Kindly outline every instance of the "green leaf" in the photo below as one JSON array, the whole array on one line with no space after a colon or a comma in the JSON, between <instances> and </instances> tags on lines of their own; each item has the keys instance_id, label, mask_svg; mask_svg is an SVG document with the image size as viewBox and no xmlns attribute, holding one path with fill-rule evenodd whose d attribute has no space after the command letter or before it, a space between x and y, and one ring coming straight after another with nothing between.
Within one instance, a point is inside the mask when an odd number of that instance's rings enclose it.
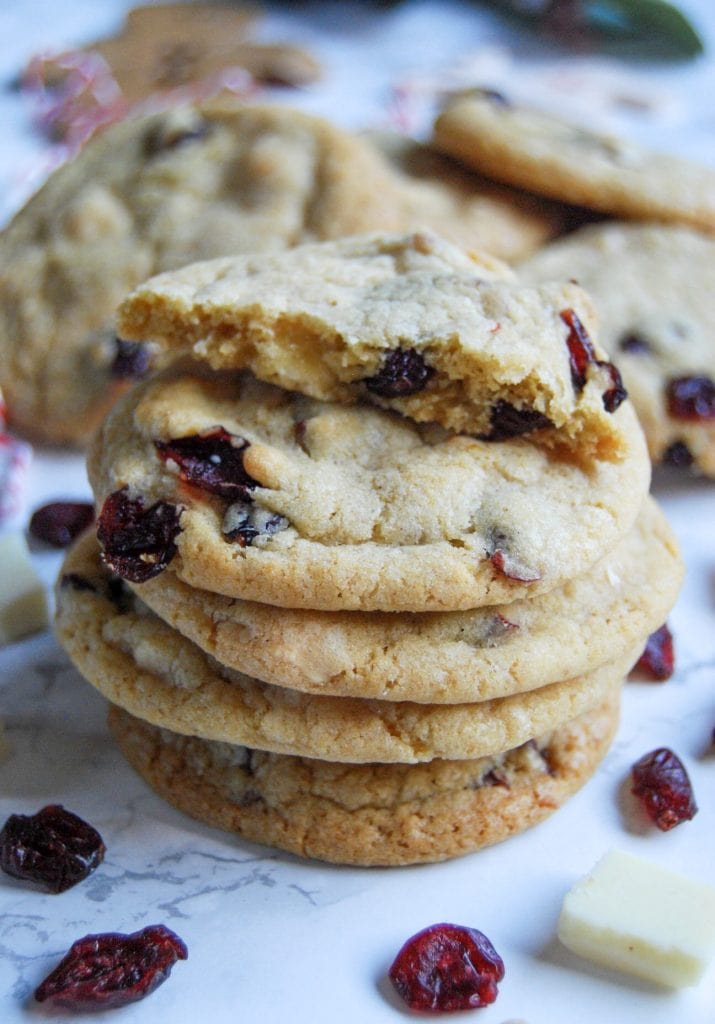
<instances>
[{"instance_id":1,"label":"green leaf","mask_svg":"<svg viewBox=\"0 0 715 1024\"><path fill-rule=\"evenodd\" d=\"M697 32L682 12L666 0L588 0L583 4L585 21L588 29L601 36L604 45L630 52L635 56L649 56L664 59L687 59L696 56L704 51L704 45Z\"/></svg>"},{"instance_id":2,"label":"green leaf","mask_svg":"<svg viewBox=\"0 0 715 1024\"><path fill-rule=\"evenodd\" d=\"M692 58L704 52L704 44L694 27L678 8L665 0L570 0L563 0L560 13L556 11L557 4L544 0L480 0L500 13L532 28L556 38L566 45L571 41L564 27L564 8L570 8L571 23L578 32L580 44L586 38L591 47L625 56L644 59L679 60Z\"/></svg>"}]
</instances>

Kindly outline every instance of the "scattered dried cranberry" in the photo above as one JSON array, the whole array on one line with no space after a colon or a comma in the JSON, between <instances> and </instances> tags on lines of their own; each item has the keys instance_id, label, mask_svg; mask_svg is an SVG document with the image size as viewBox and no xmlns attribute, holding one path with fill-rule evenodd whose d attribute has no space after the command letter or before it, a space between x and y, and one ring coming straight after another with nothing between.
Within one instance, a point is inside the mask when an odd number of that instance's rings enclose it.
<instances>
[{"instance_id":1,"label":"scattered dried cranberry","mask_svg":"<svg viewBox=\"0 0 715 1024\"><path fill-rule=\"evenodd\" d=\"M632 793L641 799L648 815L661 831L667 831L684 821L692 819L698 810L694 797L691 784L685 768L677 755L667 748L659 748L641 757L632 767Z\"/></svg>"},{"instance_id":2,"label":"scattered dried cranberry","mask_svg":"<svg viewBox=\"0 0 715 1024\"><path fill-rule=\"evenodd\" d=\"M646 339L635 333L628 333L621 337L619 343L619 347L621 351L631 354L646 354L652 351L651 346Z\"/></svg>"},{"instance_id":3,"label":"scattered dried cranberry","mask_svg":"<svg viewBox=\"0 0 715 1024\"><path fill-rule=\"evenodd\" d=\"M482 1007L494 1002L498 994L497 984L504 976L504 964L485 935L476 929L444 923L430 926L410 938L398 953L389 971L389 976L396 989L409 1008L415 1010L452 1011Z\"/></svg>"},{"instance_id":4,"label":"scattered dried cranberry","mask_svg":"<svg viewBox=\"0 0 715 1024\"><path fill-rule=\"evenodd\" d=\"M572 382L576 391L580 394L586 383L588 366L592 364L604 369L610 380L610 386L603 393L603 402L605 410L612 414L627 397L627 391L623 385L620 373L613 363L596 359L596 353L587 331L574 310L570 308L561 311L560 317L570 330L567 338Z\"/></svg>"},{"instance_id":5,"label":"scattered dried cranberry","mask_svg":"<svg viewBox=\"0 0 715 1024\"><path fill-rule=\"evenodd\" d=\"M652 679L662 681L670 678L674 670L674 649L673 638L668 626L665 624L649 636L643 653L634 667L634 671L638 670L647 675Z\"/></svg>"},{"instance_id":6,"label":"scattered dried cranberry","mask_svg":"<svg viewBox=\"0 0 715 1024\"><path fill-rule=\"evenodd\" d=\"M685 442L681 441L675 441L664 452L662 458L662 463L678 468L688 468L692 466L694 461L694 457Z\"/></svg>"},{"instance_id":7,"label":"scattered dried cranberry","mask_svg":"<svg viewBox=\"0 0 715 1024\"><path fill-rule=\"evenodd\" d=\"M675 418L695 421L715 419L715 381L710 377L702 375L700 376L685 376L670 380L666 389L666 401L669 414Z\"/></svg>"},{"instance_id":8,"label":"scattered dried cranberry","mask_svg":"<svg viewBox=\"0 0 715 1024\"><path fill-rule=\"evenodd\" d=\"M241 547L251 546L256 537L263 535L270 536L287 528L289 524L288 518L258 507L248 502L235 502L226 511L222 527L223 536L228 540L237 542Z\"/></svg>"},{"instance_id":9,"label":"scattered dried cranberry","mask_svg":"<svg viewBox=\"0 0 715 1024\"><path fill-rule=\"evenodd\" d=\"M150 368L151 360L151 353L149 347L141 342L126 341L119 338L115 338L116 355L110 367L110 376L120 379L138 380L146 376Z\"/></svg>"},{"instance_id":10,"label":"scattered dried cranberry","mask_svg":"<svg viewBox=\"0 0 715 1024\"><path fill-rule=\"evenodd\" d=\"M434 370L427 366L422 355L414 349L394 349L386 356L381 368L375 376L364 380L366 388L372 393L385 398L408 397L424 389Z\"/></svg>"},{"instance_id":11,"label":"scattered dried cranberry","mask_svg":"<svg viewBox=\"0 0 715 1024\"><path fill-rule=\"evenodd\" d=\"M487 434L482 436L482 440L500 441L537 430L553 426L552 421L539 411L531 409L519 409L504 400L500 400L492 407L490 419L490 430Z\"/></svg>"},{"instance_id":12,"label":"scattered dried cranberry","mask_svg":"<svg viewBox=\"0 0 715 1024\"><path fill-rule=\"evenodd\" d=\"M94 521L94 509L92 503L82 502L53 502L38 508L32 515L29 525L29 531L32 537L54 547L61 548L66 547Z\"/></svg>"},{"instance_id":13,"label":"scattered dried cranberry","mask_svg":"<svg viewBox=\"0 0 715 1024\"><path fill-rule=\"evenodd\" d=\"M48 805L32 816L10 815L0 832L0 869L14 877L39 883L50 892L57 893L65 891L84 879L102 862L106 850L100 834L82 819L59 805Z\"/></svg>"},{"instance_id":14,"label":"scattered dried cranberry","mask_svg":"<svg viewBox=\"0 0 715 1024\"><path fill-rule=\"evenodd\" d=\"M35 999L39 1002L49 1001L55 1006L81 1012L117 1008L145 997L165 981L176 961L187 959L188 953L185 944L174 932L162 925L153 925L131 934L107 933L87 936L75 942L56 968L48 975L35 991Z\"/></svg>"},{"instance_id":15,"label":"scattered dried cranberry","mask_svg":"<svg viewBox=\"0 0 715 1024\"><path fill-rule=\"evenodd\" d=\"M167 502L157 502L146 509L142 498L130 499L127 487L111 494L105 501L98 519L97 536L103 548L102 561L117 575L132 582L139 583L147 581L163 571L176 553L175 538L181 530L180 521L181 507Z\"/></svg>"},{"instance_id":16,"label":"scattered dried cranberry","mask_svg":"<svg viewBox=\"0 0 715 1024\"><path fill-rule=\"evenodd\" d=\"M171 460L178 466L182 480L199 488L233 500L239 498L250 499L250 493L259 483L244 470L244 453L250 444L243 437L231 434L219 426L197 434L164 442L158 441L153 442L163 460Z\"/></svg>"}]
</instances>

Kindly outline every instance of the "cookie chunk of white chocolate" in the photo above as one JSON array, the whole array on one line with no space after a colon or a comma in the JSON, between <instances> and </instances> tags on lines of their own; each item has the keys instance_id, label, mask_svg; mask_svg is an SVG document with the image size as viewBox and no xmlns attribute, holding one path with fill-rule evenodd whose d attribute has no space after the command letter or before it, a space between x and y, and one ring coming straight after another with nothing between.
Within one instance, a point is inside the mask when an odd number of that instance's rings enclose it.
<instances>
[{"instance_id":1,"label":"cookie chunk of white chocolate","mask_svg":"<svg viewBox=\"0 0 715 1024\"><path fill-rule=\"evenodd\" d=\"M2 568L0 575L0 644L9 643L22 637L46 628L48 624L48 608L46 592L31 563L27 546L22 534L14 532L0 535L0 564Z\"/></svg>"},{"instance_id":2,"label":"cookie chunk of white chocolate","mask_svg":"<svg viewBox=\"0 0 715 1024\"><path fill-rule=\"evenodd\" d=\"M677 988L697 984L715 952L715 888L675 873L623 851L611 849L596 865L590 874L582 879L566 894L558 924L558 938L572 951L601 965L629 973L665 986Z\"/></svg>"}]
</instances>

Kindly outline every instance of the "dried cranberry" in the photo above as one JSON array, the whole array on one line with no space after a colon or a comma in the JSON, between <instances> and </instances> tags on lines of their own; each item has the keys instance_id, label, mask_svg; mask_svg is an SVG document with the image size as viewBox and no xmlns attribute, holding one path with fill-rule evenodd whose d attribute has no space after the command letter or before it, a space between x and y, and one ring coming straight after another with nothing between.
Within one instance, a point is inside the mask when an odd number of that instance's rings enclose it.
<instances>
[{"instance_id":1,"label":"dried cranberry","mask_svg":"<svg viewBox=\"0 0 715 1024\"><path fill-rule=\"evenodd\" d=\"M149 347L141 342L126 341L115 337L116 354L110 368L110 376L120 379L138 380L146 376L150 368L151 360L151 353Z\"/></svg>"},{"instance_id":2,"label":"dried cranberry","mask_svg":"<svg viewBox=\"0 0 715 1024\"><path fill-rule=\"evenodd\" d=\"M98 519L97 536L103 548L102 561L117 575L132 582L141 583L154 577L164 570L176 553L175 538L181 530L180 521L181 507L167 502L157 502L146 509L142 498L130 499L127 487L111 494L105 501Z\"/></svg>"},{"instance_id":3,"label":"dried cranberry","mask_svg":"<svg viewBox=\"0 0 715 1024\"><path fill-rule=\"evenodd\" d=\"M695 421L715 419L715 381L707 376L685 376L670 380L666 389L666 400L669 414L675 418Z\"/></svg>"},{"instance_id":4,"label":"dried cranberry","mask_svg":"<svg viewBox=\"0 0 715 1024\"><path fill-rule=\"evenodd\" d=\"M508 578L520 582L529 583L538 581L541 578L539 573L535 570L531 569L510 556L509 553L501 549L498 549L491 554L491 560L492 564L497 571Z\"/></svg>"},{"instance_id":5,"label":"dried cranberry","mask_svg":"<svg viewBox=\"0 0 715 1024\"><path fill-rule=\"evenodd\" d=\"M37 1002L49 1001L55 1006L81 1012L117 1008L145 997L165 981L176 961L187 959L188 953L185 944L174 932L162 925L153 925L131 934L111 933L88 935L74 943L66 955L34 992Z\"/></svg>"},{"instance_id":6,"label":"dried cranberry","mask_svg":"<svg viewBox=\"0 0 715 1024\"><path fill-rule=\"evenodd\" d=\"M485 935L478 930L462 926L444 923L430 926L410 938L400 950L389 971L389 976L397 991L411 1010L450 1011L482 1007L494 1002L498 994L497 984L504 976L504 964Z\"/></svg>"},{"instance_id":7,"label":"dried cranberry","mask_svg":"<svg viewBox=\"0 0 715 1024\"><path fill-rule=\"evenodd\" d=\"M661 681L670 678L674 670L674 649L673 638L668 626L665 624L649 636L643 653L634 667L634 671L638 670L647 675L652 679Z\"/></svg>"},{"instance_id":8,"label":"dried cranberry","mask_svg":"<svg viewBox=\"0 0 715 1024\"><path fill-rule=\"evenodd\" d=\"M226 511L222 527L223 536L228 540L237 542L241 547L250 546L258 535L270 536L287 528L290 522L283 516L258 507L249 502L235 502Z\"/></svg>"},{"instance_id":9,"label":"dried cranberry","mask_svg":"<svg viewBox=\"0 0 715 1024\"><path fill-rule=\"evenodd\" d=\"M375 376L364 380L366 388L372 393L384 398L407 397L424 389L434 370L427 366L422 355L416 349L393 349L385 358L381 368Z\"/></svg>"},{"instance_id":10,"label":"dried cranberry","mask_svg":"<svg viewBox=\"0 0 715 1024\"><path fill-rule=\"evenodd\" d=\"M60 578L60 589L70 588L81 591L97 592L96 586L89 580L77 573L64 573Z\"/></svg>"},{"instance_id":11,"label":"dried cranberry","mask_svg":"<svg viewBox=\"0 0 715 1024\"><path fill-rule=\"evenodd\" d=\"M84 879L102 862L106 850L100 834L82 819L59 805L48 805L32 816L10 815L0 832L0 868L13 877L40 883L49 892L57 893L65 891Z\"/></svg>"},{"instance_id":12,"label":"dried cranberry","mask_svg":"<svg viewBox=\"0 0 715 1024\"><path fill-rule=\"evenodd\" d=\"M506 771L502 768L494 767L487 772L483 777L480 784L486 786L502 786L510 790L509 778Z\"/></svg>"},{"instance_id":13,"label":"dried cranberry","mask_svg":"<svg viewBox=\"0 0 715 1024\"><path fill-rule=\"evenodd\" d=\"M581 392L586 384L588 367L592 364L604 370L610 380L610 385L602 395L604 408L610 413L614 412L627 397L627 391L623 385L620 373L613 363L597 359L594 347L586 329L573 309L569 308L560 312L560 317L569 329L567 340L572 382L577 393Z\"/></svg>"},{"instance_id":14,"label":"dried cranberry","mask_svg":"<svg viewBox=\"0 0 715 1024\"><path fill-rule=\"evenodd\" d=\"M535 582L541 578L540 573L524 564L510 552L509 538L502 532L496 529L491 532L488 542L487 554L494 568L501 574L511 579L521 582Z\"/></svg>"},{"instance_id":15,"label":"dried cranberry","mask_svg":"<svg viewBox=\"0 0 715 1024\"><path fill-rule=\"evenodd\" d=\"M691 784L685 768L677 755L667 748L659 748L641 757L632 767L632 792L641 799L648 815L661 831L667 831L686 820L692 819L698 810L694 797Z\"/></svg>"},{"instance_id":16,"label":"dried cranberry","mask_svg":"<svg viewBox=\"0 0 715 1024\"><path fill-rule=\"evenodd\" d=\"M498 106L507 107L512 107L511 103L504 94L492 88L484 87L481 87L470 90L470 94L489 101Z\"/></svg>"},{"instance_id":17,"label":"dried cranberry","mask_svg":"<svg viewBox=\"0 0 715 1024\"><path fill-rule=\"evenodd\" d=\"M553 426L552 421L539 411L526 408L519 409L504 400L500 400L492 407L490 419L490 431L482 436L482 440L500 441L537 430Z\"/></svg>"},{"instance_id":18,"label":"dried cranberry","mask_svg":"<svg viewBox=\"0 0 715 1024\"><path fill-rule=\"evenodd\" d=\"M214 427L201 433L167 441L154 441L155 445L163 460L172 460L179 468L181 478L190 484L229 499L250 498L250 493L259 483L244 470L244 454L250 443L243 438L229 433L221 427Z\"/></svg>"},{"instance_id":19,"label":"dried cranberry","mask_svg":"<svg viewBox=\"0 0 715 1024\"><path fill-rule=\"evenodd\" d=\"M168 126L161 124L152 126L145 135L143 145L144 155L150 158L176 149L190 143L204 139L209 133L211 126L207 121L202 121L193 126L181 128Z\"/></svg>"},{"instance_id":20,"label":"dried cranberry","mask_svg":"<svg viewBox=\"0 0 715 1024\"><path fill-rule=\"evenodd\" d=\"M692 466L694 461L694 457L685 442L681 441L675 441L664 452L662 458L662 463L678 468L688 468Z\"/></svg>"},{"instance_id":21,"label":"dried cranberry","mask_svg":"<svg viewBox=\"0 0 715 1024\"><path fill-rule=\"evenodd\" d=\"M628 333L621 337L619 343L619 347L621 351L631 354L646 354L652 351L651 346L646 339L634 332Z\"/></svg>"},{"instance_id":22,"label":"dried cranberry","mask_svg":"<svg viewBox=\"0 0 715 1024\"><path fill-rule=\"evenodd\" d=\"M87 502L53 502L38 508L30 518L29 531L32 537L54 547L61 548L66 547L94 521L94 506Z\"/></svg>"},{"instance_id":23,"label":"dried cranberry","mask_svg":"<svg viewBox=\"0 0 715 1024\"><path fill-rule=\"evenodd\" d=\"M569 355L572 383L577 392L582 391L586 383L588 366L596 361L596 354L589 336L579 317L572 308L561 311L560 318L568 327L567 346Z\"/></svg>"},{"instance_id":24,"label":"dried cranberry","mask_svg":"<svg viewBox=\"0 0 715 1024\"><path fill-rule=\"evenodd\" d=\"M608 376L611 382L611 386L604 391L602 395L603 405L607 412L612 413L617 409L628 396L628 392L623 384L622 378L619 370L614 364L606 361L597 361L596 365L602 369Z\"/></svg>"}]
</instances>

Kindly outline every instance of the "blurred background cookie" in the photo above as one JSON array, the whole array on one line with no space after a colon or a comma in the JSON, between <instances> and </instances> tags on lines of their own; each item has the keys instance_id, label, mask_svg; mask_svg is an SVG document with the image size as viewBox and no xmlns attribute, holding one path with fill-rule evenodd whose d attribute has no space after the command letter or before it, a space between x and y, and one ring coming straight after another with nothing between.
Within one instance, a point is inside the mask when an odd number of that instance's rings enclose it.
<instances>
[{"instance_id":1,"label":"blurred background cookie","mask_svg":"<svg viewBox=\"0 0 715 1024\"><path fill-rule=\"evenodd\" d=\"M602 341L617 364L644 428L653 461L684 466L710 477L715 477L715 294L713 287L715 239L685 227L610 222L588 227L550 245L520 267L520 275L527 281L542 282L568 274L579 281L595 300L599 315Z\"/></svg>"}]
</instances>

